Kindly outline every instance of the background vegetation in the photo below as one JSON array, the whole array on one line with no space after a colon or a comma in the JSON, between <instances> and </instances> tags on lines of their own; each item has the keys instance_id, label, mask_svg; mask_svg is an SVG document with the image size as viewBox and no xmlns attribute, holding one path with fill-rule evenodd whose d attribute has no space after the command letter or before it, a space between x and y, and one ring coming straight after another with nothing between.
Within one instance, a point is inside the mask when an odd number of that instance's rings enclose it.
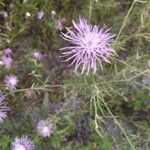
<instances>
[{"instance_id":1,"label":"background vegetation","mask_svg":"<svg viewBox=\"0 0 150 150\"><path fill-rule=\"evenodd\" d=\"M2 50L8 47L12 48L14 52L13 58L14 60L12 67L8 70L0 66L0 87L7 95L8 102L11 109L6 120L0 124L0 150L6 150L11 149L11 143L15 137L25 134L29 135L34 141L37 150L98 150L125 150L129 149L144 150L148 150L150 139L150 130L149 126L150 114L150 23L150 0L100 0L97 3L89 0L0 0L0 48L2 56ZM79 16L83 16L89 19L92 24L97 24L101 26L106 25L111 28L111 32L117 35L112 47L116 50L117 56L111 60L111 65L104 64L104 70L99 69L95 75L91 74L87 76L73 72L73 68L67 68L65 64L60 60L60 55L59 48L63 47L65 44L60 35L60 31L56 27L55 21L60 19L64 28L72 26L72 20L78 20ZM41 138L36 131L36 125L39 120L48 118L53 124L55 128L51 137L46 139ZM8 91L3 84L3 80L4 76L11 73L17 75L19 79L19 84L17 90L13 92ZM33 59L33 53L36 49L40 50L44 56L41 62L38 62ZM45 14L42 19L37 19L37 13L42 10ZM8 16L4 16L4 12L7 12ZM57 13L53 16L52 11Z\"/></svg>"}]
</instances>

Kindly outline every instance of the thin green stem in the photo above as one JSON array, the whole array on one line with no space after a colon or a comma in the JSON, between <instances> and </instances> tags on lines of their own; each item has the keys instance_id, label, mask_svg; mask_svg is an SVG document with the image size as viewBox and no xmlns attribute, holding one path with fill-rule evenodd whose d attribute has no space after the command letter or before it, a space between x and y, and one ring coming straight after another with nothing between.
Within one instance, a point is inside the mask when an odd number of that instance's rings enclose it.
<instances>
[{"instance_id":1,"label":"thin green stem","mask_svg":"<svg viewBox=\"0 0 150 150\"><path fill-rule=\"evenodd\" d=\"M127 15L125 17L121 27L116 38L116 42L118 40L125 26L129 16L133 8L135 3L137 2L142 3L147 3L147 1L139 0L134 0L131 6L128 11Z\"/></svg>"},{"instance_id":2,"label":"thin green stem","mask_svg":"<svg viewBox=\"0 0 150 150\"><path fill-rule=\"evenodd\" d=\"M127 15L125 17L121 27L116 38L116 42L118 40L122 32L122 31L126 24L128 18L131 12L136 1L137 0L134 0L131 6L128 11Z\"/></svg>"},{"instance_id":3,"label":"thin green stem","mask_svg":"<svg viewBox=\"0 0 150 150\"><path fill-rule=\"evenodd\" d=\"M45 91L53 91L44 87L38 87L36 88L28 88L15 90L14 93L20 92L24 92L29 90L33 90L38 91L38 90Z\"/></svg>"},{"instance_id":4,"label":"thin green stem","mask_svg":"<svg viewBox=\"0 0 150 150\"><path fill-rule=\"evenodd\" d=\"M132 148L134 150L136 150L133 145L131 141L123 128L116 118L111 111L107 105L103 97L102 95L102 97L100 96L101 97L97 96L101 99L101 101L107 110L114 120L115 122L118 126L126 138L128 142ZM96 110L95 113L95 117L97 114L97 108L96 103L96 99L94 99L94 105ZM95 88L97 89L95 89L97 94L99 95L100 92L101 94L101 92L95 84Z\"/></svg>"},{"instance_id":5,"label":"thin green stem","mask_svg":"<svg viewBox=\"0 0 150 150\"><path fill-rule=\"evenodd\" d=\"M129 138L124 130L121 125L113 114L103 99L102 101L103 103L110 114L113 118L115 122L119 127L122 132L126 138L128 142L132 148L134 150L136 150L133 145Z\"/></svg>"},{"instance_id":6,"label":"thin green stem","mask_svg":"<svg viewBox=\"0 0 150 150\"><path fill-rule=\"evenodd\" d=\"M90 23L92 12L92 6L93 8L92 4L92 0L90 0L89 13L89 21Z\"/></svg>"},{"instance_id":7,"label":"thin green stem","mask_svg":"<svg viewBox=\"0 0 150 150\"><path fill-rule=\"evenodd\" d=\"M96 97L94 97L93 102L94 100L94 104L95 114L95 118L94 116L95 120L94 118L95 129L98 134L103 138L102 134L100 133L99 128L100 128L98 124L98 119L100 119L101 120L98 115L97 108L96 102L97 104L96 100ZM101 129L102 131L102 128Z\"/></svg>"}]
</instances>

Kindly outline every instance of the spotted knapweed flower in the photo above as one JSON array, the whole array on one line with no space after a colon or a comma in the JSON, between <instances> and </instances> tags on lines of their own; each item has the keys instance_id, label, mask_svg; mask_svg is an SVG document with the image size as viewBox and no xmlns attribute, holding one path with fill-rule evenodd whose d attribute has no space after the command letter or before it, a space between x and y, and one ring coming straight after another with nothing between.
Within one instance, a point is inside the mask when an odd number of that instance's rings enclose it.
<instances>
[{"instance_id":1,"label":"spotted knapweed flower","mask_svg":"<svg viewBox=\"0 0 150 150\"><path fill-rule=\"evenodd\" d=\"M37 51L33 53L34 58L39 61L42 60L43 56L41 52L39 51Z\"/></svg>"},{"instance_id":2,"label":"spotted knapweed flower","mask_svg":"<svg viewBox=\"0 0 150 150\"><path fill-rule=\"evenodd\" d=\"M14 53L13 52L11 48L8 48L4 49L4 55L9 56L10 56Z\"/></svg>"},{"instance_id":3,"label":"spotted knapweed flower","mask_svg":"<svg viewBox=\"0 0 150 150\"><path fill-rule=\"evenodd\" d=\"M39 11L37 14L37 18L40 20L44 17L45 13L43 11Z\"/></svg>"},{"instance_id":4,"label":"spotted knapweed flower","mask_svg":"<svg viewBox=\"0 0 150 150\"><path fill-rule=\"evenodd\" d=\"M105 27L100 28L100 27L96 25L92 25L88 24L87 20L82 18L80 18L78 23L77 23L73 21L73 24L74 30L67 29L68 33L66 34L62 33L62 37L67 41L71 44L70 45L66 47L60 49L60 50L62 53L62 57L64 57L67 59L64 61L69 61L72 63L68 66L75 64L75 71L80 67L78 66L82 65L82 69L81 74L85 72L89 73L90 70L93 70L94 74L96 71L96 66L97 60L100 64L102 69L102 63L100 62L104 61L108 63L110 63L109 58L109 56L116 52L111 48L110 47L110 43L112 42L114 35L112 35L109 33L109 29Z\"/></svg>"},{"instance_id":5,"label":"spotted knapweed flower","mask_svg":"<svg viewBox=\"0 0 150 150\"><path fill-rule=\"evenodd\" d=\"M35 147L33 141L29 138L27 138L29 137L24 135L20 138L15 138L15 139L12 143L12 150L31 150L35 149Z\"/></svg>"},{"instance_id":6,"label":"spotted knapweed flower","mask_svg":"<svg viewBox=\"0 0 150 150\"><path fill-rule=\"evenodd\" d=\"M3 56L2 59L3 64L5 67L6 68L10 68L13 61L14 60L10 57Z\"/></svg>"},{"instance_id":7,"label":"spotted knapweed flower","mask_svg":"<svg viewBox=\"0 0 150 150\"><path fill-rule=\"evenodd\" d=\"M17 76L13 75L8 75L4 78L4 82L5 86L6 86L11 90L15 90L18 82Z\"/></svg>"},{"instance_id":8,"label":"spotted knapweed flower","mask_svg":"<svg viewBox=\"0 0 150 150\"><path fill-rule=\"evenodd\" d=\"M60 19L55 20L55 28L60 31L64 30L65 29L66 19L64 18Z\"/></svg>"},{"instance_id":9,"label":"spotted knapweed flower","mask_svg":"<svg viewBox=\"0 0 150 150\"><path fill-rule=\"evenodd\" d=\"M4 18L7 18L8 17L8 13L6 11L2 11L1 13Z\"/></svg>"},{"instance_id":10,"label":"spotted knapweed flower","mask_svg":"<svg viewBox=\"0 0 150 150\"><path fill-rule=\"evenodd\" d=\"M46 120L47 121L41 120L40 120L37 125L37 130L39 135L43 137L50 137L53 131L52 132L53 126L53 124L49 122Z\"/></svg>"},{"instance_id":11,"label":"spotted knapweed flower","mask_svg":"<svg viewBox=\"0 0 150 150\"><path fill-rule=\"evenodd\" d=\"M0 89L0 123L4 121L4 120L7 116L7 112L11 109L7 106L7 103L5 101L5 96Z\"/></svg>"}]
</instances>

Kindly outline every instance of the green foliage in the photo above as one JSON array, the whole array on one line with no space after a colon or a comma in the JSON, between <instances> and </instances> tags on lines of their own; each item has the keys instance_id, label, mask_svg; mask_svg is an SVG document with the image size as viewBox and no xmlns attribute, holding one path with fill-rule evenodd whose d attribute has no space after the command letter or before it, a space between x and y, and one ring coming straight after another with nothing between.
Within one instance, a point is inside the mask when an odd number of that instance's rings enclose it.
<instances>
[{"instance_id":1,"label":"green foliage","mask_svg":"<svg viewBox=\"0 0 150 150\"><path fill-rule=\"evenodd\" d=\"M112 142L110 138L106 136L103 138L102 138L96 133L94 133L91 137L94 142L97 149L106 150L111 150L112 148Z\"/></svg>"},{"instance_id":2,"label":"green foliage","mask_svg":"<svg viewBox=\"0 0 150 150\"><path fill-rule=\"evenodd\" d=\"M8 70L0 66L0 73L1 87L7 95L8 102L12 109L8 115L8 119L4 123L0 124L0 149L5 150L11 148L11 143L15 137L27 134L32 138L36 146L37 150L47 150L51 149L58 150L68 150L72 149L79 150L111 150L115 144L114 140L111 135L111 130L106 134L104 126L106 118L111 118L123 136L120 135L118 145L124 150L123 143L126 149L141 149L141 141L143 141L142 145L149 147L149 122L148 117L143 117L142 113L149 113L150 86L147 80L143 82L143 76L150 80L150 67L148 66L150 41L150 1L138 0L118 0L100 0L97 3L90 0L15 0L11 1L7 0L2 0L0 3L0 49L2 50L7 47L13 48L14 52L13 58L14 60L12 68ZM93 24L106 25L111 28L111 32L116 34L114 42L111 46L116 50L117 55L111 58L111 64L102 64L104 69L100 70L99 64L97 72L94 76L92 73L86 76L65 68L63 63L60 62L58 49L66 45L60 36L60 32L56 28L55 21L58 19L64 19L64 27L71 28L71 20L78 20L79 16L89 18L89 22ZM81 143L74 137L77 125L75 120L75 116L84 116L86 113L90 117L92 134L90 134L86 144ZM54 127L51 137L45 139L37 135L36 124L43 116L53 123ZM4 88L3 79L6 74L16 74L19 78L19 82L18 89L13 93ZM33 60L33 53L36 49L40 49L44 54L44 61L40 62ZM37 19L37 14L41 9L45 14L41 20ZM29 98L25 95L28 90L34 91L34 95ZM5 11L9 14L5 19L1 14ZM51 11L56 11L56 15L52 17ZM129 125L124 127L123 122ZM2 52L0 52L0 56L3 56ZM81 136L81 141L85 139ZM10 7L11 2L14 6ZM135 126L137 131L135 133ZM92 130L95 129L96 133Z\"/></svg>"},{"instance_id":3,"label":"green foliage","mask_svg":"<svg viewBox=\"0 0 150 150\"><path fill-rule=\"evenodd\" d=\"M1 150L5 150L9 148L10 150L10 145L11 139L10 135L5 135L1 138L0 139L0 146Z\"/></svg>"}]
</instances>

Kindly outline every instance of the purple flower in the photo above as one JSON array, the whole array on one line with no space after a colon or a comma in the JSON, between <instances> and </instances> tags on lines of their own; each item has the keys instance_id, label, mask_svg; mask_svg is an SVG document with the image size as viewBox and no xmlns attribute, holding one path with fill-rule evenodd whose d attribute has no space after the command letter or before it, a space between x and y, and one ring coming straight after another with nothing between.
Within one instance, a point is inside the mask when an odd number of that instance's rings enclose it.
<instances>
[{"instance_id":1,"label":"purple flower","mask_svg":"<svg viewBox=\"0 0 150 150\"><path fill-rule=\"evenodd\" d=\"M1 90L0 91L0 101L3 101L5 98L5 96Z\"/></svg>"},{"instance_id":2,"label":"purple flower","mask_svg":"<svg viewBox=\"0 0 150 150\"><path fill-rule=\"evenodd\" d=\"M37 51L33 53L33 55L35 59L40 61L43 57L42 53L38 51Z\"/></svg>"},{"instance_id":3,"label":"purple flower","mask_svg":"<svg viewBox=\"0 0 150 150\"><path fill-rule=\"evenodd\" d=\"M37 18L41 20L44 16L45 15L43 11L39 11L37 14Z\"/></svg>"},{"instance_id":4,"label":"purple flower","mask_svg":"<svg viewBox=\"0 0 150 150\"><path fill-rule=\"evenodd\" d=\"M9 56L11 56L13 53L12 49L8 48L7 47L4 51L4 55Z\"/></svg>"},{"instance_id":5,"label":"purple flower","mask_svg":"<svg viewBox=\"0 0 150 150\"><path fill-rule=\"evenodd\" d=\"M7 105L6 101L5 103L4 100L5 102L5 97L0 89L0 123L4 121L3 120L7 117L7 111L11 110L10 109Z\"/></svg>"},{"instance_id":6,"label":"purple flower","mask_svg":"<svg viewBox=\"0 0 150 150\"><path fill-rule=\"evenodd\" d=\"M4 10L2 14L4 18L7 18L8 17L8 13L5 11Z\"/></svg>"},{"instance_id":7,"label":"purple flower","mask_svg":"<svg viewBox=\"0 0 150 150\"><path fill-rule=\"evenodd\" d=\"M59 19L55 21L55 28L59 30L60 31L62 31L64 28L65 19Z\"/></svg>"},{"instance_id":8,"label":"purple flower","mask_svg":"<svg viewBox=\"0 0 150 150\"><path fill-rule=\"evenodd\" d=\"M88 74L90 70L93 70L94 74L96 71L96 66L97 60L100 64L102 69L102 65L101 62L104 61L110 63L108 59L115 51L109 47L111 42L112 42L112 38L115 36L109 33L109 29L105 28L107 27L100 28L100 27L96 25L89 25L86 19L79 18L79 23L77 23L73 21L74 30L67 29L68 31L68 33L66 34L62 33L62 37L71 44L70 45L70 46L59 49L62 51L62 57L66 57L66 60L64 61L72 61L70 65L68 66L75 64L75 71L80 67L78 66L82 65L82 69L81 74L83 74L86 70L87 74Z\"/></svg>"},{"instance_id":9,"label":"purple flower","mask_svg":"<svg viewBox=\"0 0 150 150\"><path fill-rule=\"evenodd\" d=\"M49 122L46 120L47 121L41 120L40 120L37 125L38 134L42 136L43 137L50 137L51 133L52 135L53 124Z\"/></svg>"},{"instance_id":10,"label":"purple flower","mask_svg":"<svg viewBox=\"0 0 150 150\"><path fill-rule=\"evenodd\" d=\"M8 57L4 56L3 58L2 56L2 61L5 67L6 68L10 68L13 61L14 60L10 57Z\"/></svg>"},{"instance_id":11,"label":"purple flower","mask_svg":"<svg viewBox=\"0 0 150 150\"><path fill-rule=\"evenodd\" d=\"M15 141L12 142L12 150L33 150L35 148L34 144L31 139L26 136L23 135L21 138L16 138Z\"/></svg>"},{"instance_id":12,"label":"purple flower","mask_svg":"<svg viewBox=\"0 0 150 150\"><path fill-rule=\"evenodd\" d=\"M17 85L18 81L17 77L14 75L7 75L4 79L5 86L6 86L11 90L15 90Z\"/></svg>"}]
</instances>

